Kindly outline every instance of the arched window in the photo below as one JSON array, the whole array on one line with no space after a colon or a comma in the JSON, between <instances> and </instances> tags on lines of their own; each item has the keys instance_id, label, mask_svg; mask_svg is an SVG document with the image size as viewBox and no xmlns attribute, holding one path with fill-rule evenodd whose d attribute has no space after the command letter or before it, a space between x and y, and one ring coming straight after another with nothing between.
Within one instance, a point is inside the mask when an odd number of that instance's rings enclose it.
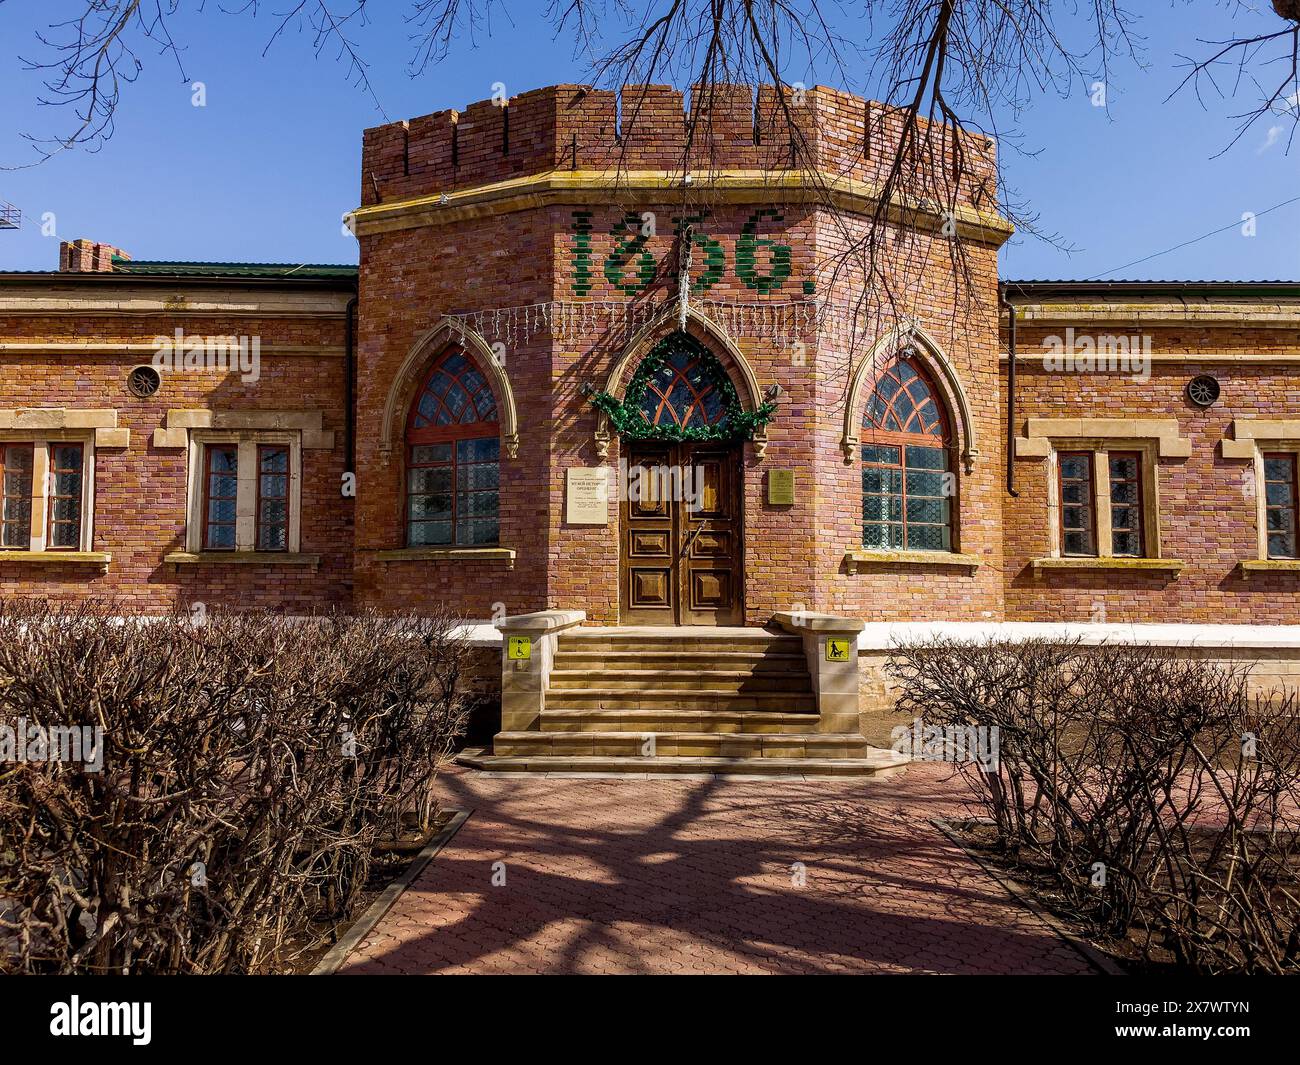
<instances>
[{"instance_id":1,"label":"arched window","mask_svg":"<svg viewBox=\"0 0 1300 1065\"><path fill-rule=\"evenodd\" d=\"M868 549L952 551L952 506L955 478L950 472L949 423L938 392L910 353L894 362L878 379L865 407L862 439L863 543Z\"/></svg>"},{"instance_id":2,"label":"arched window","mask_svg":"<svg viewBox=\"0 0 1300 1065\"><path fill-rule=\"evenodd\" d=\"M639 407L642 417L653 426L671 426L679 429L702 428L721 424L726 416L727 399L725 386L719 387L725 376L713 355L684 333L670 336L665 359L648 376Z\"/></svg>"},{"instance_id":3,"label":"arched window","mask_svg":"<svg viewBox=\"0 0 1300 1065\"><path fill-rule=\"evenodd\" d=\"M412 405L407 423L406 538L409 547L497 545L498 541L499 429L497 405L486 378L461 348L452 346L435 361Z\"/></svg>"}]
</instances>

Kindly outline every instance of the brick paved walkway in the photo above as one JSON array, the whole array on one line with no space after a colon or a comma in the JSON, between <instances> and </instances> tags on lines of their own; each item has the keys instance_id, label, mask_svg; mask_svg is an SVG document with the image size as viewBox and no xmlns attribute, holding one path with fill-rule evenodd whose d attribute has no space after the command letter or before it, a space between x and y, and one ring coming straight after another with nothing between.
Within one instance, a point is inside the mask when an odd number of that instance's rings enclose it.
<instances>
[{"instance_id":1,"label":"brick paved walkway","mask_svg":"<svg viewBox=\"0 0 1300 1065\"><path fill-rule=\"evenodd\" d=\"M718 779L582 779L530 776L489 776L459 769L447 773L441 784L445 803L475 813L347 961L343 973L779 973L894 972L1066 974L1092 971L1081 956L1023 908L925 819L960 812L960 785L945 766L925 765L890 779L863 782ZM493 865L504 861L505 884L493 886ZM793 863L803 863L807 881L796 885Z\"/></svg>"}]
</instances>

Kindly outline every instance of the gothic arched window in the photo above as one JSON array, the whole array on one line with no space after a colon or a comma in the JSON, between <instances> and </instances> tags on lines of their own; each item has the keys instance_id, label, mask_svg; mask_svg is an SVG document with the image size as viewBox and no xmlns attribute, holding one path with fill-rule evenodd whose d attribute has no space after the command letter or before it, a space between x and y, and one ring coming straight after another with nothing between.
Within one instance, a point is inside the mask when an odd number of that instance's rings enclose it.
<instances>
[{"instance_id":1,"label":"gothic arched window","mask_svg":"<svg viewBox=\"0 0 1300 1065\"><path fill-rule=\"evenodd\" d=\"M497 404L485 376L461 348L453 346L436 359L414 400L407 422L405 514L407 546L478 546L498 544L499 428Z\"/></svg>"},{"instance_id":2,"label":"gothic arched window","mask_svg":"<svg viewBox=\"0 0 1300 1065\"><path fill-rule=\"evenodd\" d=\"M647 378L645 391L640 401L640 411L646 421L655 426L666 425L681 429L702 428L721 423L725 417L728 398L719 386L722 372L712 354L689 338L673 337L674 342L663 361Z\"/></svg>"},{"instance_id":3,"label":"gothic arched window","mask_svg":"<svg viewBox=\"0 0 1300 1065\"><path fill-rule=\"evenodd\" d=\"M949 421L938 392L915 359L908 354L894 362L877 379L864 411L862 441L863 543L868 549L951 551L955 477L950 471Z\"/></svg>"}]
</instances>

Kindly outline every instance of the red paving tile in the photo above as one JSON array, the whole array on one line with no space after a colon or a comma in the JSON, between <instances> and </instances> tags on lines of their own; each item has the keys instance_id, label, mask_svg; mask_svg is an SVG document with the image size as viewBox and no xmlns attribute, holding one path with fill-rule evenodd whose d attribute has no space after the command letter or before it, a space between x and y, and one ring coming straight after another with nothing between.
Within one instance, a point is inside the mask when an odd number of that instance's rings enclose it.
<instances>
[{"instance_id":1,"label":"red paving tile","mask_svg":"<svg viewBox=\"0 0 1300 1065\"><path fill-rule=\"evenodd\" d=\"M928 818L961 812L964 787L947 766L921 765L890 779L869 781L704 779L580 779L451 771L440 782L443 803L475 812L351 956L343 973L937 973L1074 974L1093 971L1083 957L1022 906L929 823ZM494 863L504 862L505 884L493 886ZM802 863L806 880L797 885L794 864Z\"/></svg>"}]
</instances>

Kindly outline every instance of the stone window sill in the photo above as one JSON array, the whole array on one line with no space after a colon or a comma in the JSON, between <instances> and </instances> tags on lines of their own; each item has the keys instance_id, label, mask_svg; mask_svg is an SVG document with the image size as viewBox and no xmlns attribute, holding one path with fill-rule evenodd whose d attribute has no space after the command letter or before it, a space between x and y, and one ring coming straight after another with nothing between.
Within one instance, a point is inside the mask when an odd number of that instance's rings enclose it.
<instances>
[{"instance_id":1,"label":"stone window sill","mask_svg":"<svg viewBox=\"0 0 1300 1065\"><path fill-rule=\"evenodd\" d=\"M319 554L303 553L241 551L206 551L202 552L174 552L164 556L164 563L176 565L234 564L293 565L319 566L321 559Z\"/></svg>"},{"instance_id":2,"label":"stone window sill","mask_svg":"<svg viewBox=\"0 0 1300 1065\"><path fill-rule=\"evenodd\" d=\"M1265 560L1241 560L1238 565L1242 578L1247 580L1254 574L1281 573L1293 573L1300 574L1300 559L1269 559Z\"/></svg>"},{"instance_id":3,"label":"stone window sill","mask_svg":"<svg viewBox=\"0 0 1300 1065\"><path fill-rule=\"evenodd\" d=\"M878 551L861 548L853 548L846 551L844 558L849 574L857 574L860 570L873 566L950 567L962 568L972 573L981 565L981 560L976 556L952 552L934 551Z\"/></svg>"},{"instance_id":4,"label":"stone window sill","mask_svg":"<svg viewBox=\"0 0 1300 1065\"><path fill-rule=\"evenodd\" d=\"M1104 557L1047 557L1034 559L1029 563L1036 574L1045 570L1114 571L1164 572L1176 575L1186 566L1182 560L1163 558Z\"/></svg>"},{"instance_id":5,"label":"stone window sill","mask_svg":"<svg viewBox=\"0 0 1300 1065\"><path fill-rule=\"evenodd\" d=\"M378 562L433 561L506 561L512 568L516 554L515 550L501 547L435 547L433 548L409 548L373 551L369 552Z\"/></svg>"},{"instance_id":6,"label":"stone window sill","mask_svg":"<svg viewBox=\"0 0 1300 1065\"><path fill-rule=\"evenodd\" d=\"M65 565L94 565L106 572L111 561L112 553L93 551L42 551L20 550L0 550L0 563L60 564Z\"/></svg>"}]
</instances>

